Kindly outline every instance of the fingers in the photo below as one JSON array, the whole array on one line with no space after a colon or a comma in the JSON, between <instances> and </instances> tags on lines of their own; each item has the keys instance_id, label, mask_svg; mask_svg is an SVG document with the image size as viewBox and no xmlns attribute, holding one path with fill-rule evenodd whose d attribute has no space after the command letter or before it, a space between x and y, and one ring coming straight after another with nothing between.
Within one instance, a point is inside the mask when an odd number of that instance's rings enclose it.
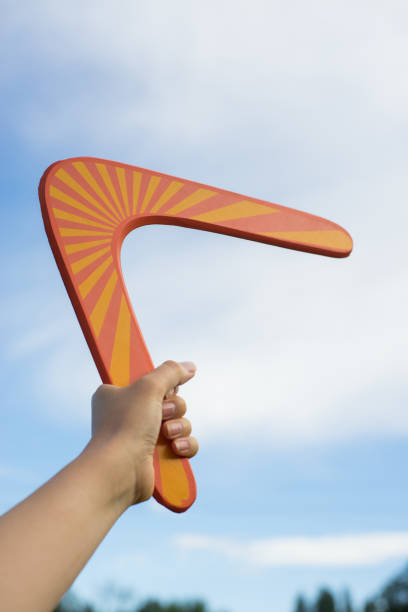
<instances>
[{"instance_id":1,"label":"fingers","mask_svg":"<svg viewBox=\"0 0 408 612\"><path fill-rule=\"evenodd\" d=\"M189 420L185 418L181 418L177 419L173 419L169 421L164 422L162 426L162 432L164 436L170 440L181 437L188 437L191 432L191 424Z\"/></svg>"},{"instance_id":2,"label":"fingers","mask_svg":"<svg viewBox=\"0 0 408 612\"><path fill-rule=\"evenodd\" d=\"M169 400L165 400L162 405L162 419L165 420L178 418L183 416L186 412L186 402L182 397L174 395Z\"/></svg>"},{"instance_id":3,"label":"fingers","mask_svg":"<svg viewBox=\"0 0 408 612\"><path fill-rule=\"evenodd\" d=\"M166 399L168 399L174 395L178 395L177 394L179 390L179 386L175 386L177 387L171 389L166 393L165 398Z\"/></svg>"},{"instance_id":4,"label":"fingers","mask_svg":"<svg viewBox=\"0 0 408 612\"><path fill-rule=\"evenodd\" d=\"M168 360L144 377L154 383L163 397L168 396L180 385L185 383L193 377L196 371L196 367L194 363L190 362L177 362Z\"/></svg>"},{"instance_id":5,"label":"fingers","mask_svg":"<svg viewBox=\"0 0 408 612\"><path fill-rule=\"evenodd\" d=\"M171 399L171 402L167 401L163 402L163 417L164 421L162 425L162 433L171 443L171 447L176 454L183 457L191 458L197 453L199 448L197 440L189 435L192 429L190 421L182 416L186 413L186 405L184 400L180 397L176 396ZM167 404L172 404L171 409Z\"/></svg>"},{"instance_id":6,"label":"fingers","mask_svg":"<svg viewBox=\"0 0 408 612\"><path fill-rule=\"evenodd\" d=\"M186 438L180 438L172 441L171 444L173 451L178 455L184 457L190 458L196 455L199 449L198 441L194 437L190 437Z\"/></svg>"}]
</instances>

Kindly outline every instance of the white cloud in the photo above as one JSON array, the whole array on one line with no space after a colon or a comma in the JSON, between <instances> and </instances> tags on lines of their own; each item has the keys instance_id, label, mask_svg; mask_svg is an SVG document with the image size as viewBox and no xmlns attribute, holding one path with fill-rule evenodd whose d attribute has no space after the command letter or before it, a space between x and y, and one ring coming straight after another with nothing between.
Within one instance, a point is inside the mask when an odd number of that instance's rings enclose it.
<instances>
[{"instance_id":1,"label":"white cloud","mask_svg":"<svg viewBox=\"0 0 408 612\"><path fill-rule=\"evenodd\" d=\"M252 445L258 443L288 444L331 443L353 437L408 435L408 418L406 410L406 349L408 342L405 307L408 298L403 254L405 247L404 226L394 217L392 246L383 247L381 225L381 198L374 192L381 187L382 176L377 182L348 186L352 203L370 201L366 227L356 214L347 213L351 224L356 223L356 250L349 260L335 261L220 237L214 238L196 233L195 240L183 230L151 228L141 237L130 238L124 254L125 277L144 333L157 361L171 357L196 359L199 368L197 378L180 392L188 399L195 430L201 437L216 441L230 436ZM155 231L162 248L156 256L154 243L150 246L148 258L142 256L149 235L153 238ZM402 183L397 183L389 196L397 198ZM336 195L340 210L341 193Z\"/></svg>"},{"instance_id":2,"label":"white cloud","mask_svg":"<svg viewBox=\"0 0 408 612\"><path fill-rule=\"evenodd\" d=\"M122 2L120 12L113 2L72 3L62 8L47 0L23 9L16 3L8 3L9 36L21 35L25 42L4 66L6 83L36 75L35 94L17 102L23 138L34 146L58 142L76 154L85 142L98 150L120 150L136 163L153 148L159 164L170 163L179 155L199 151L206 163L181 162L190 178L202 179L205 173L237 190L246 188L251 195L275 199L275 189L297 200L280 202L342 222L355 238L355 252L349 261L333 261L220 237L216 239L179 229L142 228L128 241L124 254L124 269L137 314L156 363L167 358L195 358L200 369L196 380L182 390L189 402L195 431L203 439L218 441L227 435L276 444L330 443L358 436L408 435L406 404L407 289L404 266L406 198L405 159L401 155L402 129L406 123L404 65L407 43L402 27L407 10L405 3L348 3L259 2L209 2L204 5ZM49 398L48 413L66 422L89 421L88 399L99 380L66 297L54 298L55 275L37 283L47 288L41 303L49 303L45 314L32 307L35 297L27 295L24 309L30 304L31 319L22 326L4 301L4 317L12 331L6 354L8 359L32 360L35 392Z\"/></svg>"},{"instance_id":3,"label":"white cloud","mask_svg":"<svg viewBox=\"0 0 408 612\"><path fill-rule=\"evenodd\" d=\"M159 2L135 2L122 1L120 11L114 2L73 2L61 8L46 0L23 9L11 2L7 12L10 36L25 40L19 52L7 57L4 79L38 79L37 95L18 101L26 120L20 121L21 137L34 146L61 142L107 150L118 149L136 161L153 147L159 160L163 154L170 160L197 150L214 159L215 164L225 166L225 160L241 151L241 160L255 172L248 160L255 160L262 173L268 169L291 180L289 162L300 158L306 171L326 167L322 175L349 163L354 171L369 158L371 163L392 165L401 146L389 148L385 157L376 143L407 117L405 66L407 43L402 25L408 16L405 2L368 3L364 0L334 4L316 0L310 3L256 0L252 2L213 1L200 5L181 0L175 3ZM5 53L11 47L5 42ZM374 146L364 147L370 140Z\"/></svg>"},{"instance_id":4,"label":"white cloud","mask_svg":"<svg viewBox=\"0 0 408 612\"><path fill-rule=\"evenodd\" d=\"M187 400L195 434L209 445L231 437L242 444L283 445L327 444L359 437L408 436L408 417L406 409L406 349L408 342L405 308L408 299L404 262L405 238L402 220L394 213L391 245L388 230L382 229L382 176L378 180L343 186L343 191L336 194L332 206L340 211L342 198L349 192L352 204L370 202L366 225L355 212L346 211L357 248L349 260L333 260L179 228L142 227L126 240L123 256L125 278L138 319L156 364L168 358L195 360L199 368L197 378L180 391ZM41 294L27 295L22 310L30 309L30 318L22 326L19 316L14 320L4 307L3 321L9 321L10 338L7 353L13 360L28 360L33 374L33 389L48 417L67 423L89 425L89 399L100 380L56 271ZM397 200L404 187L402 181L386 178L390 201ZM317 198L317 205L331 194L326 193ZM8 307L13 314L18 311L11 301Z\"/></svg>"},{"instance_id":5,"label":"white cloud","mask_svg":"<svg viewBox=\"0 0 408 612\"><path fill-rule=\"evenodd\" d=\"M408 532L380 532L377 533L351 534L309 537L305 536L275 537L244 541L197 534L188 534L176 536L174 541L177 548L187 551L205 551L252 565L271 567L275 566L280 567L364 567L376 565L393 559L406 558L408 553Z\"/></svg>"},{"instance_id":6,"label":"white cloud","mask_svg":"<svg viewBox=\"0 0 408 612\"><path fill-rule=\"evenodd\" d=\"M19 386L18 397L24 392L24 385L28 385L31 399L24 401L27 410L34 410L46 418L76 428L90 425L90 397L100 383L98 375L58 272L52 261L52 254L44 249L46 257L34 249L26 259L24 251L13 257L8 272L19 279L19 291L4 296L1 305L1 323L3 367L7 377L16 381Z\"/></svg>"}]
</instances>

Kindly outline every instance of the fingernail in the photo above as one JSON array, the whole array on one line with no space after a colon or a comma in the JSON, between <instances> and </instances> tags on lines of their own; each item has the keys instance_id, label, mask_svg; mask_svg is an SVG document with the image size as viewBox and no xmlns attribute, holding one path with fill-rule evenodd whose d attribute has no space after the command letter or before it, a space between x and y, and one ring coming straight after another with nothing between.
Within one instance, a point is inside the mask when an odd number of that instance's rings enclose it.
<instances>
[{"instance_id":1,"label":"fingernail","mask_svg":"<svg viewBox=\"0 0 408 612\"><path fill-rule=\"evenodd\" d=\"M187 372L191 374L195 372L197 368L196 369L196 365L193 362L187 361L183 362L180 362L180 364Z\"/></svg>"},{"instance_id":2,"label":"fingernail","mask_svg":"<svg viewBox=\"0 0 408 612\"><path fill-rule=\"evenodd\" d=\"M189 440L177 440L175 443L176 447L178 451L183 451L188 450L190 445L188 441Z\"/></svg>"},{"instance_id":3,"label":"fingernail","mask_svg":"<svg viewBox=\"0 0 408 612\"><path fill-rule=\"evenodd\" d=\"M182 430L182 423L178 422L174 423L169 423L167 426L167 430L170 436L171 435L172 436L177 434L181 432Z\"/></svg>"},{"instance_id":4,"label":"fingernail","mask_svg":"<svg viewBox=\"0 0 408 612\"><path fill-rule=\"evenodd\" d=\"M170 417L175 414L176 408L176 404L173 402L164 402L163 405L162 413L163 417L167 418Z\"/></svg>"}]
</instances>

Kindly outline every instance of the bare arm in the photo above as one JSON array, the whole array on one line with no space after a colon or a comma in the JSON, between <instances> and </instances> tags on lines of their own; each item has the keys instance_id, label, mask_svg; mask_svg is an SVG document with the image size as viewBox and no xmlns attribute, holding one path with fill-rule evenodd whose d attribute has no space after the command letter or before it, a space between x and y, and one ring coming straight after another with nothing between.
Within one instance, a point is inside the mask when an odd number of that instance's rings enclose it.
<instances>
[{"instance_id":1,"label":"bare arm","mask_svg":"<svg viewBox=\"0 0 408 612\"><path fill-rule=\"evenodd\" d=\"M173 388L187 381L194 375L195 369L191 364L181 365L174 362L164 364L129 387L121 388L103 384L93 397L92 438L82 453L72 462L31 495L0 518L0 609L5 612L46 612L52 610L69 587L114 523L129 506L146 500L152 495L154 486L153 451L161 427L164 434L171 439L174 450L180 455L190 457L197 453L198 445L195 439L190 437L191 429L189 421L183 417L185 410L184 400L176 395L166 398ZM169 426L178 423L182 430L172 435Z\"/></svg>"}]
</instances>

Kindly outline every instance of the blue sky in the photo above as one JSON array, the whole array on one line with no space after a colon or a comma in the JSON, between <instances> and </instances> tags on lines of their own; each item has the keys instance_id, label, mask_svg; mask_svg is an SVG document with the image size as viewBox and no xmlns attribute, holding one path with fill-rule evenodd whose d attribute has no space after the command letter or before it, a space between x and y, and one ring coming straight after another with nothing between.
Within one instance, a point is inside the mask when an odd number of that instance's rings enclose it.
<instances>
[{"instance_id":1,"label":"blue sky","mask_svg":"<svg viewBox=\"0 0 408 612\"><path fill-rule=\"evenodd\" d=\"M198 376L182 390L201 449L193 464L198 484L198 500L191 510L178 517L152 502L130 509L109 534L73 587L79 595L108 604L106 584L131 590L135 601L148 597L204 597L214 610L286 612L298 590L312 596L318 586L350 587L357 602L374 592L407 561L408 545L406 464L408 459L406 277L407 42L404 30L408 13L405 2L231 2L121 2L19 3L3 2L1 88L1 171L2 253L1 337L2 407L0 457L0 509L6 510L72 459L89 440L91 395L100 382L58 273L44 233L36 192L41 173L55 160L81 155L103 157L160 171L308 211L339 223L352 234L356 246L350 259L335 260L180 228L144 226L125 239L122 257L124 273L137 316L155 364L167 359L192 359L198 364Z\"/></svg>"}]
</instances>

